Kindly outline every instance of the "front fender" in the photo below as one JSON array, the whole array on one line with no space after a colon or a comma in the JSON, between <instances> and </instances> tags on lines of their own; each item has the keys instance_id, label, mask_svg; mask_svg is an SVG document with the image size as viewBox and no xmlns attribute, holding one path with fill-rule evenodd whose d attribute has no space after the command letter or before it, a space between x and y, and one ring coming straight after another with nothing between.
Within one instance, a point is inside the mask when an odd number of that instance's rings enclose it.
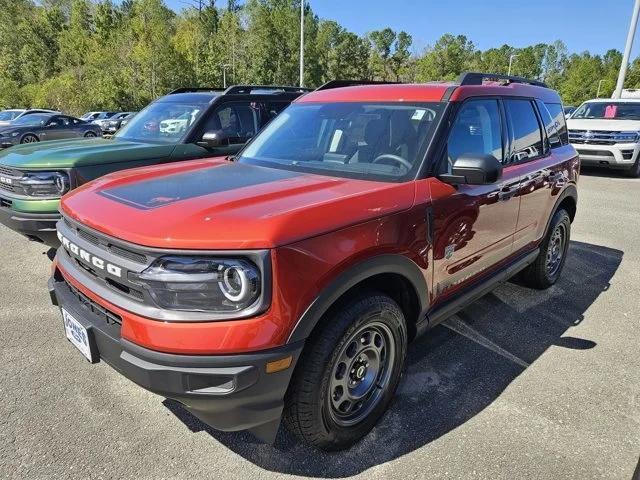
<instances>
[{"instance_id":1,"label":"front fender","mask_svg":"<svg viewBox=\"0 0 640 480\"><path fill-rule=\"evenodd\" d=\"M413 287L419 302L420 320L428 306L428 289L426 281L422 272L418 265L405 256L397 254L384 254L365 260L353 266L340 274L334 279L329 284L311 304L301 316L289 337L287 343L294 343L308 338L311 333L323 316L340 297L353 287L365 280L379 274L391 273L401 275L407 279Z\"/></svg>"}]
</instances>

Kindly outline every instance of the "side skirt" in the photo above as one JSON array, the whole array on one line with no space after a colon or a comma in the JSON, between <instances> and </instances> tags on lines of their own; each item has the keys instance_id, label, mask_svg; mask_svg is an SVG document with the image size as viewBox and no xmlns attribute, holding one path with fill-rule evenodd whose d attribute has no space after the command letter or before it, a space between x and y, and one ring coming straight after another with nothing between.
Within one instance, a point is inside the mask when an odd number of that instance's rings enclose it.
<instances>
[{"instance_id":1,"label":"side skirt","mask_svg":"<svg viewBox=\"0 0 640 480\"><path fill-rule=\"evenodd\" d=\"M425 319L418 327L418 335L437 325L475 301L487 294L498 286L498 285L507 281L519 272L535 261L539 253L539 247L533 251L522 256L492 275L471 286L453 298L443 304L433 308L428 311Z\"/></svg>"}]
</instances>

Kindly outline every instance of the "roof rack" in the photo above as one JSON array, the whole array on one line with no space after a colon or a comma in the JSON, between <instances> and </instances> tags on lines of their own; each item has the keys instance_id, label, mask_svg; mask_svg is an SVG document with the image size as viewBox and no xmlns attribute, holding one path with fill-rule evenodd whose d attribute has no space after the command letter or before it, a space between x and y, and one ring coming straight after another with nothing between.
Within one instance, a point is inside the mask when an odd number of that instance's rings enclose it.
<instances>
[{"instance_id":1,"label":"roof rack","mask_svg":"<svg viewBox=\"0 0 640 480\"><path fill-rule=\"evenodd\" d=\"M169 95L173 94L186 93L195 92L218 91L223 91L224 89L223 88L215 87L182 87L173 90L168 93Z\"/></svg>"},{"instance_id":2,"label":"roof rack","mask_svg":"<svg viewBox=\"0 0 640 480\"><path fill-rule=\"evenodd\" d=\"M249 94L255 90L262 90L273 91L274 93L285 92L297 93L304 92L308 92L312 90L307 88L302 87L286 86L264 85L233 85L224 90L224 94Z\"/></svg>"},{"instance_id":3,"label":"roof rack","mask_svg":"<svg viewBox=\"0 0 640 480\"><path fill-rule=\"evenodd\" d=\"M330 89L362 85L377 85L392 84L396 84L399 82L385 81L357 80L332 80L317 88L316 91L326 90Z\"/></svg>"},{"instance_id":4,"label":"roof rack","mask_svg":"<svg viewBox=\"0 0 640 480\"><path fill-rule=\"evenodd\" d=\"M523 77L491 73L473 72L464 72L459 75L458 82L461 86L472 85L482 85L484 80L504 80L510 83L514 83L527 84L540 87L549 88L544 82L536 80L528 79Z\"/></svg>"}]
</instances>

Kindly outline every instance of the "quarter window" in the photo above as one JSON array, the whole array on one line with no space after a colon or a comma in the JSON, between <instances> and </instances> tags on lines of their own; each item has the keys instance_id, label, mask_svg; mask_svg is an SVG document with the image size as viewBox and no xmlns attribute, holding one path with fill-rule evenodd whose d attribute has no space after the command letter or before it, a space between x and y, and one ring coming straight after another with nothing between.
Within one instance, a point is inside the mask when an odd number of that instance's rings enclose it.
<instances>
[{"instance_id":1,"label":"quarter window","mask_svg":"<svg viewBox=\"0 0 640 480\"><path fill-rule=\"evenodd\" d=\"M546 106L551 116L554 120L557 128L560 139L563 145L567 145L569 142L568 138L568 134L565 116L561 103L545 103Z\"/></svg>"},{"instance_id":2,"label":"quarter window","mask_svg":"<svg viewBox=\"0 0 640 480\"><path fill-rule=\"evenodd\" d=\"M532 104L530 100L510 99L505 99L504 104L509 121L513 138L511 152L508 163L516 163L530 160L539 157L543 154L543 142L539 123Z\"/></svg>"},{"instance_id":3,"label":"quarter window","mask_svg":"<svg viewBox=\"0 0 640 480\"><path fill-rule=\"evenodd\" d=\"M474 100L464 103L455 120L450 132L447 145L447 158L450 170L454 162L461 156L466 154L479 155L493 155L497 160L503 161L503 147L500 108L497 100L490 99Z\"/></svg>"},{"instance_id":4,"label":"quarter window","mask_svg":"<svg viewBox=\"0 0 640 480\"><path fill-rule=\"evenodd\" d=\"M562 143L558 134L556 122L552 117L544 103L540 101L536 100L536 103L546 130L548 141L549 139L549 147L554 148L562 146Z\"/></svg>"}]
</instances>

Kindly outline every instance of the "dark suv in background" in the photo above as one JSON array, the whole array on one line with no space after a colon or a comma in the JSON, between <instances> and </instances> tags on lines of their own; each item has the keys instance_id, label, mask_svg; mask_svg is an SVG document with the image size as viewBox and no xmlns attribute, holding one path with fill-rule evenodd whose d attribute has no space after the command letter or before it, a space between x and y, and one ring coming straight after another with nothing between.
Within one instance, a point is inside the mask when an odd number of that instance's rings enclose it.
<instances>
[{"instance_id":1,"label":"dark suv in background","mask_svg":"<svg viewBox=\"0 0 640 480\"><path fill-rule=\"evenodd\" d=\"M0 154L0 222L31 239L56 246L55 224L60 217L58 207L61 196L85 182L122 169L205 157L215 155L232 155L291 102L307 90L295 87L237 85L226 89L200 88L181 88L153 102L135 116L111 138L76 139L16 146ZM99 136L101 128L92 124Z\"/></svg>"}]
</instances>

